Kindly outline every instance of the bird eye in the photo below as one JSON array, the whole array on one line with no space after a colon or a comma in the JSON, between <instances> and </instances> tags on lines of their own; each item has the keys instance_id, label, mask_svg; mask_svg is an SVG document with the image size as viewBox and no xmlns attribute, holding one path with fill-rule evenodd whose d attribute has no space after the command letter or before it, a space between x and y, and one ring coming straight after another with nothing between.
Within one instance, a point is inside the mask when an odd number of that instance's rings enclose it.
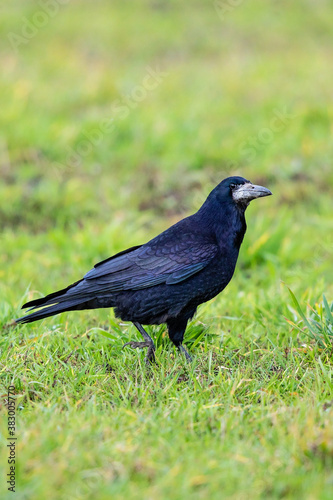
<instances>
[{"instance_id":1,"label":"bird eye","mask_svg":"<svg viewBox=\"0 0 333 500\"><path fill-rule=\"evenodd\" d=\"M232 183L231 182L230 187L231 189L235 189L236 188L236 184Z\"/></svg>"}]
</instances>

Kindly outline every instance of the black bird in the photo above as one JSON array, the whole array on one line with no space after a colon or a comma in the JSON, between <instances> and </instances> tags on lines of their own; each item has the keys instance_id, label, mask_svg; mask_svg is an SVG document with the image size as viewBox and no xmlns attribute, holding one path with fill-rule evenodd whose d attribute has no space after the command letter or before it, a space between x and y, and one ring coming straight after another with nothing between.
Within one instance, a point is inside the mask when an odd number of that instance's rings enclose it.
<instances>
[{"instance_id":1,"label":"black bird","mask_svg":"<svg viewBox=\"0 0 333 500\"><path fill-rule=\"evenodd\" d=\"M214 297L224 289L232 278L239 252L246 230L245 211L251 200L273 194L267 188L255 185L243 178L235 176L224 179L210 194L199 210L194 214L180 221L145 244L127 249L97 264L80 280L59 291L26 303L23 308L31 307L35 312L17 319L15 323L28 323L66 311L114 307L116 316L125 321L131 321L144 338L144 342L127 342L133 348L148 347L146 362L155 360L155 347L153 341L144 329L141 324L167 324L170 339L178 349L184 353L187 359L192 359L182 344L188 320L192 318L198 306Z\"/></svg>"}]
</instances>

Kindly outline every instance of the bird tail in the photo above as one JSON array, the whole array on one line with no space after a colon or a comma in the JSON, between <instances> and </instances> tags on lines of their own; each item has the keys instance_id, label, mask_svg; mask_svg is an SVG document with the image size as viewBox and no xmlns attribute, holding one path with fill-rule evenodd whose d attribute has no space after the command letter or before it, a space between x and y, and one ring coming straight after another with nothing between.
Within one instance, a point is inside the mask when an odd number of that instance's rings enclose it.
<instances>
[{"instance_id":1,"label":"bird tail","mask_svg":"<svg viewBox=\"0 0 333 500\"><path fill-rule=\"evenodd\" d=\"M63 304L55 304L53 305L31 313L19 318L15 320L15 323L19 324L20 323L28 323L43 319L60 313L76 309L72 307L70 308L65 308Z\"/></svg>"},{"instance_id":2,"label":"bird tail","mask_svg":"<svg viewBox=\"0 0 333 500\"><path fill-rule=\"evenodd\" d=\"M92 299L91 296L88 298L84 280L82 279L63 289L38 299L28 302L22 306L22 309L26 308L30 308L29 311L35 311L30 314L28 314L15 320L16 323L28 323L43 319L63 312L84 309L88 309L96 307L96 300Z\"/></svg>"}]
</instances>

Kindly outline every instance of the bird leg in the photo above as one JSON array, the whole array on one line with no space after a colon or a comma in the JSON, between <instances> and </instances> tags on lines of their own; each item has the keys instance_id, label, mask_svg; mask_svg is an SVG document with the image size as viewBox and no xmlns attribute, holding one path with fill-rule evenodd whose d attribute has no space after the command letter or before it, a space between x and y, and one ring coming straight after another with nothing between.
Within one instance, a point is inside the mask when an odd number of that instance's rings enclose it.
<instances>
[{"instance_id":1,"label":"bird leg","mask_svg":"<svg viewBox=\"0 0 333 500\"><path fill-rule=\"evenodd\" d=\"M177 318L173 318L168 320L167 324L168 328L168 331L170 339L180 352L182 352L185 356L187 361L190 362L192 361L192 358L188 352L182 344L184 336L184 334L187 324L188 319L185 317L179 317ZM193 312L192 316L194 314L194 310Z\"/></svg>"},{"instance_id":2,"label":"bird leg","mask_svg":"<svg viewBox=\"0 0 333 500\"><path fill-rule=\"evenodd\" d=\"M145 359L146 364L150 363L155 362L155 347L154 343L152 339L144 329L141 324L137 322L133 322L134 325L143 337L145 340L142 342L137 342L133 341L125 343L123 347L128 346L132 348L143 348L148 347L148 350Z\"/></svg>"},{"instance_id":3,"label":"bird leg","mask_svg":"<svg viewBox=\"0 0 333 500\"><path fill-rule=\"evenodd\" d=\"M192 362L193 360L190 354L189 353L182 344L181 344L177 346L180 352L181 352L185 355L186 359L188 362Z\"/></svg>"}]
</instances>

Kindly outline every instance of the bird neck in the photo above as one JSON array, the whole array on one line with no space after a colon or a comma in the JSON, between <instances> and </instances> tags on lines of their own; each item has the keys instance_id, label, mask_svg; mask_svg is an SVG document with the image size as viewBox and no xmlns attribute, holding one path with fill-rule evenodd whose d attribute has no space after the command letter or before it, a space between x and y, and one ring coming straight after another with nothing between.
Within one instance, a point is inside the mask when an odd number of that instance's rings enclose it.
<instances>
[{"instance_id":1,"label":"bird neck","mask_svg":"<svg viewBox=\"0 0 333 500\"><path fill-rule=\"evenodd\" d=\"M239 249L244 237L247 227L245 217L245 209L240 208L231 201L228 200L223 203L220 202L206 203L201 207L197 213L208 231L214 233L220 248L228 246Z\"/></svg>"}]
</instances>

